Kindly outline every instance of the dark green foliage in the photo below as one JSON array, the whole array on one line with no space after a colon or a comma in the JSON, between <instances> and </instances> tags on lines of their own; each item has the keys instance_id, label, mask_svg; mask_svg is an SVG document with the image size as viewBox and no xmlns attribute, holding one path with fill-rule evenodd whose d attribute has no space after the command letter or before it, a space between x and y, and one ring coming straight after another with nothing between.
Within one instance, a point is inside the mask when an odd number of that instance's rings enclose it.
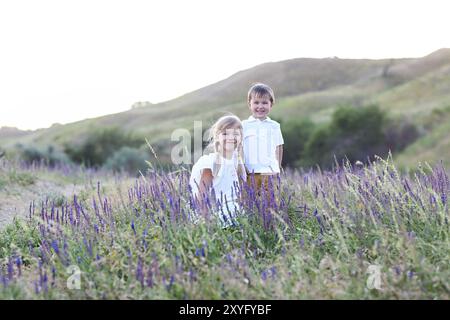
<instances>
[{"instance_id":1,"label":"dark green foliage","mask_svg":"<svg viewBox=\"0 0 450 320\"><path fill-rule=\"evenodd\" d=\"M105 168L116 171L126 171L130 173L136 173L139 171L144 172L148 166L146 162L149 158L149 154L139 149L132 148L128 147L123 147L115 152L112 157L109 158L104 165Z\"/></svg>"},{"instance_id":2,"label":"dark green foliage","mask_svg":"<svg viewBox=\"0 0 450 320\"><path fill-rule=\"evenodd\" d=\"M418 128L412 123L408 120L390 120L389 123L384 131L387 144L390 150L393 152L402 150L415 141L420 135Z\"/></svg>"},{"instance_id":3,"label":"dark green foliage","mask_svg":"<svg viewBox=\"0 0 450 320\"><path fill-rule=\"evenodd\" d=\"M283 166L293 167L298 159L302 159L304 157L305 147L307 142L311 136L315 127L313 123L308 119L293 119L285 122L281 122L282 133L284 139Z\"/></svg>"},{"instance_id":4,"label":"dark green foliage","mask_svg":"<svg viewBox=\"0 0 450 320\"><path fill-rule=\"evenodd\" d=\"M57 149L51 145L42 148L29 145L16 144L16 148L19 153L21 159L28 163L43 163L51 167L52 167L58 164L69 163L71 162L67 155L64 152Z\"/></svg>"},{"instance_id":5,"label":"dark green foliage","mask_svg":"<svg viewBox=\"0 0 450 320\"><path fill-rule=\"evenodd\" d=\"M315 130L308 141L305 146L304 157L299 159L296 163L299 166L303 166L307 167L316 165L323 166L323 164L332 162L330 158L323 159L321 155L329 154L333 146L330 137L330 128L327 126L321 126Z\"/></svg>"},{"instance_id":6,"label":"dark green foliage","mask_svg":"<svg viewBox=\"0 0 450 320\"><path fill-rule=\"evenodd\" d=\"M397 151L402 149L415 140L418 135L417 129L413 124L404 121L396 122L387 119L387 115L376 106L370 106L366 107L341 107L335 111L330 124L317 128L306 144L304 152L304 157L299 159L297 164L303 166L311 166L318 165L325 169L329 169L333 164L336 159L340 164L343 160L347 160L353 163L360 161L365 162L370 159L373 159L375 155L383 157L387 155L390 151Z\"/></svg>"},{"instance_id":7,"label":"dark green foliage","mask_svg":"<svg viewBox=\"0 0 450 320\"><path fill-rule=\"evenodd\" d=\"M126 146L131 148L138 147L143 144L144 141L134 136L130 133L125 133L119 128L114 127L96 131L91 134L81 145L77 146L65 145L65 151L74 162L79 163L83 163L88 166L93 167L101 166L106 163L107 159L112 156L117 151Z\"/></svg>"}]
</instances>

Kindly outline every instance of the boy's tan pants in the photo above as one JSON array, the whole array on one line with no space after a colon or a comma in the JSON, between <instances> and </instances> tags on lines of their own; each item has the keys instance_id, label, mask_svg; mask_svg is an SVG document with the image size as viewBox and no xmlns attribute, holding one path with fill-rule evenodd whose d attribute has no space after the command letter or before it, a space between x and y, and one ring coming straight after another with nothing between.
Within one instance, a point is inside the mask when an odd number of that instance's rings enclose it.
<instances>
[{"instance_id":1,"label":"boy's tan pants","mask_svg":"<svg viewBox=\"0 0 450 320\"><path fill-rule=\"evenodd\" d=\"M275 189L277 186L277 174L263 174L256 173L252 174L248 174L247 177L247 184L251 187L253 186L255 190L259 193L261 192L262 188L262 186L264 186L264 190L267 194L269 191L269 176L271 179L272 187ZM253 183L253 178L254 180L254 186Z\"/></svg>"}]
</instances>

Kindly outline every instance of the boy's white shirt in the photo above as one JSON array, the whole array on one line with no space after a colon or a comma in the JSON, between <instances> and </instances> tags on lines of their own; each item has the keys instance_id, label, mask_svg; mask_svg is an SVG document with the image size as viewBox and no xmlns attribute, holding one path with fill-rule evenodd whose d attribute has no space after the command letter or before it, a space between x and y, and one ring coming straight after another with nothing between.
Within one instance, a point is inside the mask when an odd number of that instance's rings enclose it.
<instances>
[{"instance_id":1,"label":"boy's white shirt","mask_svg":"<svg viewBox=\"0 0 450 320\"><path fill-rule=\"evenodd\" d=\"M262 121L251 116L246 120L242 121L244 138L243 142L244 154L244 162L246 167L250 173L280 173L280 166L276 157L276 150L277 146L285 144L283 139L279 123L267 117Z\"/></svg>"}]
</instances>

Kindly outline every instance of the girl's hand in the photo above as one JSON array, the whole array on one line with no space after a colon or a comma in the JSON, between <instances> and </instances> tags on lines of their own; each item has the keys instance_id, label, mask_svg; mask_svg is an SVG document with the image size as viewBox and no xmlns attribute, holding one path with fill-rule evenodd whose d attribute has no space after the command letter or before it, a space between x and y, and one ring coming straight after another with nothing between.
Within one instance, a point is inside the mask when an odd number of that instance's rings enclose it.
<instances>
[{"instance_id":1,"label":"girl's hand","mask_svg":"<svg viewBox=\"0 0 450 320\"><path fill-rule=\"evenodd\" d=\"M199 187L199 191L200 207L202 214L206 214L208 210L208 209L206 202L202 199L211 198L211 190L213 179L213 177L211 169L204 169L202 172Z\"/></svg>"}]
</instances>

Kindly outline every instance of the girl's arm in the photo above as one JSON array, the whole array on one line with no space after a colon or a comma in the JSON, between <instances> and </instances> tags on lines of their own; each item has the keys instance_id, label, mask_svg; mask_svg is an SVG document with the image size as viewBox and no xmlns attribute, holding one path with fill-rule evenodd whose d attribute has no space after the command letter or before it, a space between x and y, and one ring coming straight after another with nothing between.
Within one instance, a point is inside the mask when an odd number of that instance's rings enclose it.
<instances>
[{"instance_id":1,"label":"girl's arm","mask_svg":"<svg viewBox=\"0 0 450 320\"><path fill-rule=\"evenodd\" d=\"M200 206L202 213L206 213L207 211L207 207L206 202L202 200L206 197L210 197L210 190L212 186L213 177L211 169L204 169L202 172L200 181L199 186L199 194Z\"/></svg>"},{"instance_id":2,"label":"girl's arm","mask_svg":"<svg viewBox=\"0 0 450 320\"><path fill-rule=\"evenodd\" d=\"M283 151L283 145L280 145L276 147L276 157L278 161L280 167L280 171L282 169L282 165Z\"/></svg>"}]
</instances>

